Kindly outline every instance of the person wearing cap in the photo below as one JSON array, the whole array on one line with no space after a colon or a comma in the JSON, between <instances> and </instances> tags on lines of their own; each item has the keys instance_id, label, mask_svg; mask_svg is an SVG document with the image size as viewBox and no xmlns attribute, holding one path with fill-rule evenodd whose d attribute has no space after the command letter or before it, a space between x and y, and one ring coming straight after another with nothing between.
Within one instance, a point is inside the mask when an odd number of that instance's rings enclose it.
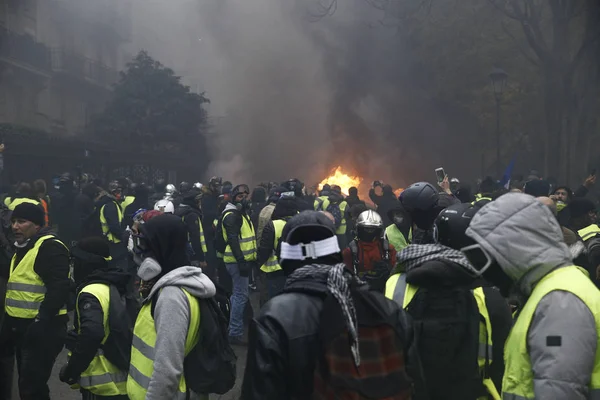
<instances>
[{"instance_id":1,"label":"person wearing cap","mask_svg":"<svg viewBox=\"0 0 600 400\"><path fill-rule=\"evenodd\" d=\"M179 217L168 214L162 214L151 219L139 226L140 234L135 237L136 253L141 256L136 259L139 264L138 275L142 280L140 291L142 298L142 307L135 322L127 387L127 393L130 400L203 399L207 398L190 390L187 385L184 370L184 359L197 344L200 324L200 300L214 297L216 293L215 285L199 268L191 266L186 252L187 240L187 229Z\"/></svg>"},{"instance_id":2,"label":"person wearing cap","mask_svg":"<svg viewBox=\"0 0 600 400\"><path fill-rule=\"evenodd\" d=\"M574 231L583 243L585 247L585 253L576 259L579 265L583 267L587 270L597 287L600 287L600 228L597 224L597 210L596 205L591 199L577 197L572 200L566 208L570 217L569 227Z\"/></svg>"},{"instance_id":3,"label":"person wearing cap","mask_svg":"<svg viewBox=\"0 0 600 400\"><path fill-rule=\"evenodd\" d=\"M127 316L125 307L121 306L120 297L125 295L130 277L127 272L109 268L110 252L107 242L101 236L82 239L71 251L73 262L73 280L77 287L76 296L74 330L70 332L67 347L70 351L68 362L62 368L59 375L61 381L79 388L84 400L101 398L120 399L127 399L126 381L130 347L130 342L118 343L119 333L127 330L129 322L122 318L115 318L117 314Z\"/></svg>"},{"instance_id":4,"label":"person wearing cap","mask_svg":"<svg viewBox=\"0 0 600 400\"><path fill-rule=\"evenodd\" d=\"M70 283L69 276L69 252L66 246L44 227L44 211L40 206L29 203L22 203L15 208L12 214L12 228L15 239L15 252L8 271L8 279L2 337L0 345L0 358L13 357L16 353L19 379L19 390L21 399L33 399L38 400L49 399L49 389L47 384L56 358L62 349L68 320L66 305L69 294Z\"/></svg>"},{"instance_id":5,"label":"person wearing cap","mask_svg":"<svg viewBox=\"0 0 600 400\"><path fill-rule=\"evenodd\" d=\"M290 399L310 399L314 390L315 370L322 352L319 333L322 310L327 296L334 295L344 316L338 320L345 321L345 328L356 333L357 328L351 321L356 321L356 315L352 316L355 306L348 286L366 286L346 269L336 236L334 223L324 212L304 211L289 220L282 231L282 241L278 252L280 265L286 277L285 290L267 302L250 324L247 360L240 398L269 400ZM383 295L373 292L377 306L394 308L400 315L404 315L395 304L385 299ZM400 318L398 332L413 332L408 320ZM358 337L348 342L353 350L357 345ZM408 371L413 359L407 355ZM361 354L361 358L367 358L368 351ZM405 336L402 342L406 345L409 341ZM412 354L407 349L405 354Z\"/></svg>"},{"instance_id":6,"label":"person wearing cap","mask_svg":"<svg viewBox=\"0 0 600 400\"><path fill-rule=\"evenodd\" d=\"M228 273L232 277L233 289L231 300L231 314L229 326L229 337L232 344L242 345L246 343L244 339L244 312L248 299L249 274L256 263L256 252L257 248L254 228L248 214L250 204L248 200L250 193L248 185L236 185L231 192L231 199L224 208L222 220L223 235L226 245L223 259Z\"/></svg>"},{"instance_id":7,"label":"person wearing cap","mask_svg":"<svg viewBox=\"0 0 600 400\"><path fill-rule=\"evenodd\" d=\"M575 266L559 225L549 208L533 197L523 194L509 193L483 207L472 219L465 234L477 243L461 249L479 274L496 286L505 297L510 295L519 301L520 306L513 326L505 345L505 369L502 387L503 399L554 399L569 400L594 399L600 397L600 293L590 280L586 271Z\"/></svg>"}]
</instances>

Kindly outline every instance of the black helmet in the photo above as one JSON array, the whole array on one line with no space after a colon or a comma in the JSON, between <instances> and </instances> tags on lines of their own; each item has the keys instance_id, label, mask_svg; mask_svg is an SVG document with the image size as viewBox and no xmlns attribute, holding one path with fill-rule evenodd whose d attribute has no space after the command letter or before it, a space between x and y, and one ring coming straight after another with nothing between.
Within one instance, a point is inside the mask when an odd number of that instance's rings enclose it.
<instances>
[{"instance_id":1,"label":"black helmet","mask_svg":"<svg viewBox=\"0 0 600 400\"><path fill-rule=\"evenodd\" d=\"M436 227L437 241L438 243L456 250L459 250L475 243L472 239L468 237L465 233L473 217L481 207L465 203L461 204L456 204L449 207L440 212L434 223Z\"/></svg>"},{"instance_id":2,"label":"black helmet","mask_svg":"<svg viewBox=\"0 0 600 400\"><path fill-rule=\"evenodd\" d=\"M181 193L185 193L191 190L192 186L189 182L183 181L182 181L179 186L179 192Z\"/></svg>"},{"instance_id":3,"label":"black helmet","mask_svg":"<svg viewBox=\"0 0 600 400\"><path fill-rule=\"evenodd\" d=\"M419 182L411 185L400 194L399 199L405 209L410 212L417 210L426 211L436 207L439 199L439 192L430 184L426 182Z\"/></svg>"}]
</instances>

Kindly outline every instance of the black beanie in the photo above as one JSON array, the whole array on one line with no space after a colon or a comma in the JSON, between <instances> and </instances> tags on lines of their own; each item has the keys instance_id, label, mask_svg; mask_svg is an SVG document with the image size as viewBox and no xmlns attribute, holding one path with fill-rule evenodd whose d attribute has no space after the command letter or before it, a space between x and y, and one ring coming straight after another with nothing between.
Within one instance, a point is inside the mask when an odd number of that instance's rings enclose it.
<instances>
[{"instance_id":1,"label":"black beanie","mask_svg":"<svg viewBox=\"0 0 600 400\"><path fill-rule=\"evenodd\" d=\"M11 218L14 219L21 219L29 221L39 226L45 226L45 217L44 210L38 205L30 203L22 203L13 210Z\"/></svg>"},{"instance_id":2,"label":"black beanie","mask_svg":"<svg viewBox=\"0 0 600 400\"><path fill-rule=\"evenodd\" d=\"M548 181L542 180L533 180L526 183L524 190L525 193L535 197L544 197L549 195L551 187Z\"/></svg>"},{"instance_id":3,"label":"black beanie","mask_svg":"<svg viewBox=\"0 0 600 400\"><path fill-rule=\"evenodd\" d=\"M108 243L104 238L100 237L89 237L83 239L76 244L78 248L84 251L101 257L106 258L110 257L110 251Z\"/></svg>"}]
</instances>

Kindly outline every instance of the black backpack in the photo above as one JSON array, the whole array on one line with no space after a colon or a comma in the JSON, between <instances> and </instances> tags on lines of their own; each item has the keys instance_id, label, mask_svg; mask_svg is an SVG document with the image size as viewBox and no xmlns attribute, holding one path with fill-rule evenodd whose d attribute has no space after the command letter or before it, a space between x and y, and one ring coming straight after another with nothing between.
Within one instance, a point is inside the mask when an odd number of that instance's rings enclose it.
<instances>
[{"instance_id":1,"label":"black backpack","mask_svg":"<svg viewBox=\"0 0 600 400\"><path fill-rule=\"evenodd\" d=\"M415 341L422 364L426 382L432 399L459 400L474 400L486 394L478 364L479 346L479 330L480 322L483 318L479 313L476 301L469 288L439 288L420 288L406 309L413 319Z\"/></svg>"},{"instance_id":2,"label":"black backpack","mask_svg":"<svg viewBox=\"0 0 600 400\"><path fill-rule=\"evenodd\" d=\"M130 357L133 335L133 331L140 307L140 305L136 298L131 294L121 295L115 286L110 285L110 294L109 315L108 320L110 329L110 333L106 341L103 346L103 351L106 358L113 364L121 370L128 371L130 364Z\"/></svg>"},{"instance_id":3,"label":"black backpack","mask_svg":"<svg viewBox=\"0 0 600 400\"><path fill-rule=\"evenodd\" d=\"M184 376L189 389L198 394L224 394L231 390L235 384L237 356L229 344L228 333L230 303L226 291L215 283L217 290L215 297L207 299L198 299L200 310L199 342L184 359ZM151 313L153 317L158 294L152 299Z\"/></svg>"}]
</instances>

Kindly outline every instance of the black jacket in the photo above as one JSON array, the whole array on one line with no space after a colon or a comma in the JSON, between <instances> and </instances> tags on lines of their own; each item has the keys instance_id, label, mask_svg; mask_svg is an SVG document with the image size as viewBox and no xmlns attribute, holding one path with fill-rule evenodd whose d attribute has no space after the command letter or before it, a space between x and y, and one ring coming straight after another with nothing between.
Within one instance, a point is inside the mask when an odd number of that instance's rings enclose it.
<instances>
[{"instance_id":1,"label":"black jacket","mask_svg":"<svg viewBox=\"0 0 600 400\"><path fill-rule=\"evenodd\" d=\"M392 191L385 190L382 196L377 196L373 188L369 192L369 197L377 207L377 212L381 217L386 228L393 223L388 216L390 210L398 208L400 205L400 203Z\"/></svg>"},{"instance_id":2,"label":"black jacket","mask_svg":"<svg viewBox=\"0 0 600 400\"><path fill-rule=\"evenodd\" d=\"M58 227L58 235L63 242L69 246L74 241L78 240L81 236L82 225L80 215L81 209L85 207L78 200L81 195L76 192L75 188L61 188L61 190L54 192L51 198L52 205L51 216L54 225ZM93 211L93 202L88 198L90 202L90 207L87 211L86 217Z\"/></svg>"},{"instance_id":3,"label":"black jacket","mask_svg":"<svg viewBox=\"0 0 600 400\"><path fill-rule=\"evenodd\" d=\"M421 287L457 287L461 286L473 289L483 286L487 311L489 315L492 328L492 361L490 367L490 376L499 390L502 386L502 381L504 370L504 346L512 325L512 315L508 304L497 289L480 280L474 280L463 271L461 266L445 260L431 260L412 268L407 272L406 279L409 284Z\"/></svg>"},{"instance_id":4,"label":"black jacket","mask_svg":"<svg viewBox=\"0 0 600 400\"><path fill-rule=\"evenodd\" d=\"M104 216L107 222L109 232L116 236L117 238L121 238L123 235L123 228L119 219L119 213L118 208L121 207L117 203L114 197L109 195L105 195L98 200L95 204L97 217L99 220L102 207L104 207Z\"/></svg>"},{"instance_id":5,"label":"black jacket","mask_svg":"<svg viewBox=\"0 0 600 400\"><path fill-rule=\"evenodd\" d=\"M258 266L264 265L267 260L273 253L276 248L274 241L275 241L275 230L274 225L271 219L265 226L262 232L260 243L258 243L257 256L257 262Z\"/></svg>"},{"instance_id":6,"label":"black jacket","mask_svg":"<svg viewBox=\"0 0 600 400\"><path fill-rule=\"evenodd\" d=\"M191 261L205 262L205 256L201 246L200 225L202 222L202 214L200 210L189 205L181 204L177 209L175 213L177 216L181 217L187 228L188 234L189 242L195 254L191 257Z\"/></svg>"},{"instance_id":7,"label":"black jacket","mask_svg":"<svg viewBox=\"0 0 600 400\"><path fill-rule=\"evenodd\" d=\"M320 353L319 328L320 315L323 307L323 297L311 293L324 291L323 284L316 282L305 282L301 289L307 293L281 293L265 304L256 318L251 321L249 329L249 345L245 372L240 399L252 399L271 400L294 399L301 400L310 399L313 391L314 372L317 364L317 358ZM412 328L406 314L402 313L398 321L398 330L405 333L406 354L408 355L407 371L411 377L418 375L414 370L418 363L415 349L412 344ZM382 295L380 299L383 303L388 301Z\"/></svg>"},{"instance_id":8,"label":"black jacket","mask_svg":"<svg viewBox=\"0 0 600 400\"><path fill-rule=\"evenodd\" d=\"M100 283L115 286L121 294L125 293L127 283L131 276L121 270L97 270L90 274L84 283L77 288L77 308L79 311L78 318L75 318L73 331L69 332L69 337L73 339L67 343L67 347L71 350L72 354L69 360L68 372L67 376L78 377L87 368L100 347L105 334L104 329L104 314L99 301L96 297L88 293L80 293L86 286L96 283Z\"/></svg>"},{"instance_id":9,"label":"black jacket","mask_svg":"<svg viewBox=\"0 0 600 400\"><path fill-rule=\"evenodd\" d=\"M203 217L203 224L206 240L207 238L207 243L211 243L214 239L214 234L213 221L219 218L219 211L218 207L219 203L219 194L214 193L204 186L202 189L201 206Z\"/></svg>"},{"instance_id":10,"label":"black jacket","mask_svg":"<svg viewBox=\"0 0 600 400\"><path fill-rule=\"evenodd\" d=\"M251 223L250 217L245 213L240 212L236 209L230 209L228 213L223 220L223 227L225 230L227 237L227 241L238 264L245 263L244 256L240 246L240 241L241 230L243 222L243 218L245 218ZM229 206L235 207L230 204Z\"/></svg>"},{"instance_id":11,"label":"black jacket","mask_svg":"<svg viewBox=\"0 0 600 400\"><path fill-rule=\"evenodd\" d=\"M46 293L44 299L41 304L38 315L40 321L47 321L57 318L67 320L69 316L65 315L57 316L59 310L65 306L68 300L70 284L69 273L69 252L64 245L55 240L48 239L41 246L34 265L34 270L40 277L44 283L46 289ZM19 263L28 251L32 249L35 244L40 237L50 234L50 230L46 228L41 230L24 248L16 248L15 255L15 266ZM3 270L3 277L8 278L9 274L9 270ZM8 317L7 320L16 319L20 319Z\"/></svg>"}]
</instances>

